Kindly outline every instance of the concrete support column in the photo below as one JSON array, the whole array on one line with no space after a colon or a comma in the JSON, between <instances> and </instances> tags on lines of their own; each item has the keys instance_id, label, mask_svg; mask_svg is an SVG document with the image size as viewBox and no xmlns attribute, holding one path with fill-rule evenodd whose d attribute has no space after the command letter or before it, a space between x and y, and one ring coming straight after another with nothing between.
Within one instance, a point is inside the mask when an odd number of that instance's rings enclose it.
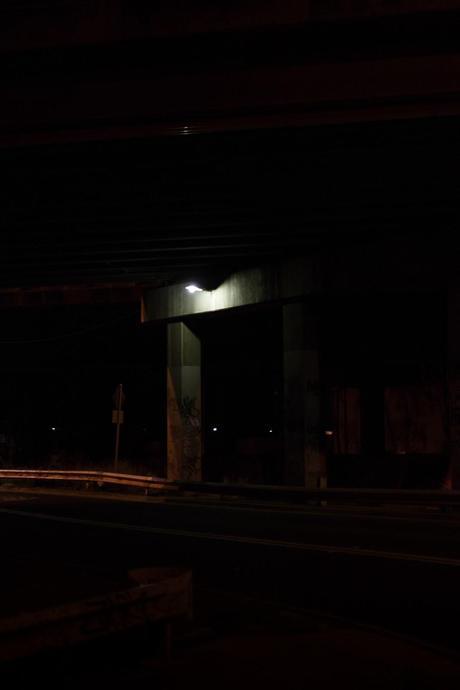
<instances>
[{"instance_id":1,"label":"concrete support column","mask_svg":"<svg viewBox=\"0 0 460 690\"><path fill-rule=\"evenodd\" d=\"M284 376L284 478L287 485L302 485L308 488L319 488L327 486L326 463L323 448L321 421L321 399L318 342L318 330L317 317L306 304L300 303L285 304L283 308Z\"/></svg>"},{"instance_id":2,"label":"concrete support column","mask_svg":"<svg viewBox=\"0 0 460 690\"><path fill-rule=\"evenodd\" d=\"M201 342L195 334L184 322L168 324L167 343L167 478L173 480L201 480L202 472L201 374Z\"/></svg>"},{"instance_id":3,"label":"concrete support column","mask_svg":"<svg viewBox=\"0 0 460 690\"><path fill-rule=\"evenodd\" d=\"M460 489L460 285L455 285L450 288L448 296L448 318L447 351L448 363L447 367L449 408L448 409L448 424L449 430L448 439L449 465L449 475L446 485L453 489Z\"/></svg>"}]
</instances>

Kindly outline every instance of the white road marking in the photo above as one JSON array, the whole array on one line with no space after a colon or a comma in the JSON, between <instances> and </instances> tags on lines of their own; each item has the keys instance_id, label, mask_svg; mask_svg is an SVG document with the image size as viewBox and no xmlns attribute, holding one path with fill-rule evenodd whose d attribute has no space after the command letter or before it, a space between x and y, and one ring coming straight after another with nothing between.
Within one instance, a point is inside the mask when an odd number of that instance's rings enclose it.
<instances>
[{"instance_id":1,"label":"white road marking","mask_svg":"<svg viewBox=\"0 0 460 690\"><path fill-rule=\"evenodd\" d=\"M460 559L386 551L377 549L368 549L357 547L349 547L257 538L206 532L160 528L143 525L133 525L125 523L98 521L39 513L1 508L0 514L39 520L107 529L111 529L164 536L169 536L210 541L263 546L298 551L304 551L349 556L366 557L419 563L460 567Z\"/></svg>"}]
</instances>

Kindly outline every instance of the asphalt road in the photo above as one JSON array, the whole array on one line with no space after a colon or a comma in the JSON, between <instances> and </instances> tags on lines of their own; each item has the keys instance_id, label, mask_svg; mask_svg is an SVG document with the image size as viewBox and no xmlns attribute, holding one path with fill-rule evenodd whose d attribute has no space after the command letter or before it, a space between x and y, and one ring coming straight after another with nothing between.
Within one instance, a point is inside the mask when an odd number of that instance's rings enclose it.
<instances>
[{"instance_id":1,"label":"asphalt road","mask_svg":"<svg viewBox=\"0 0 460 690\"><path fill-rule=\"evenodd\" d=\"M458 583L460 575L460 517L427 511L387 513L364 509L342 510L327 508L305 509L206 502L127 497L93 496L80 492L60 494L4 490L0 494L0 512L2 563L2 592L11 591L7 608L24 601L31 584L36 580L35 596L52 601L70 571L79 581L118 580L132 567L178 565L192 568L199 603L218 592L275 603L300 610L312 610L374 625L453 649L460 648Z\"/></svg>"}]
</instances>

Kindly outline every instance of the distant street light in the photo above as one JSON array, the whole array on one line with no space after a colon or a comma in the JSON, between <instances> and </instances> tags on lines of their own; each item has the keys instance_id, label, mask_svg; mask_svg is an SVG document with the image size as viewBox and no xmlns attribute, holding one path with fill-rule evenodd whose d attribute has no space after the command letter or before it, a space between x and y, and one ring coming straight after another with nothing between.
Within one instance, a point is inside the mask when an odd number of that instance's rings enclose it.
<instances>
[{"instance_id":1,"label":"distant street light","mask_svg":"<svg viewBox=\"0 0 460 690\"><path fill-rule=\"evenodd\" d=\"M185 287L185 290L191 294L198 292L202 292L204 290L198 286L194 284L190 284Z\"/></svg>"}]
</instances>

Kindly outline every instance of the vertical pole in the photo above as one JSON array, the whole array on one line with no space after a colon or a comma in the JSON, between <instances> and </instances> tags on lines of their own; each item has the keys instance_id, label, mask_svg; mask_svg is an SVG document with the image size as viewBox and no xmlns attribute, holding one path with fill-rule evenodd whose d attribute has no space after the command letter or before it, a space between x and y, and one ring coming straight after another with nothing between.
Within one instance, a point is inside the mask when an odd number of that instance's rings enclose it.
<instances>
[{"instance_id":1,"label":"vertical pole","mask_svg":"<svg viewBox=\"0 0 460 690\"><path fill-rule=\"evenodd\" d=\"M115 444L114 467L114 471L117 472L118 470L119 446L120 440L120 421L122 401L123 391L123 384L119 384L118 388L117 399L117 414L116 435Z\"/></svg>"},{"instance_id":2,"label":"vertical pole","mask_svg":"<svg viewBox=\"0 0 460 690\"><path fill-rule=\"evenodd\" d=\"M172 660L172 635L173 631L171 622L167 621L164 628L164 659L166 664L170 664Z\"/></svg>"},{"instance_id":3,"label":"vertical pole","mask_svg":"<svg viewBox=\"0 0 460 690\"><path fill-rule=\"evenodd\" d=\"M458 490L460 486L460 286L458 282L454 282L449 286L448 299L447 367L448 413L448 456L449 468L445 483L446 488Z\"/></svg>"}]
</instances>

